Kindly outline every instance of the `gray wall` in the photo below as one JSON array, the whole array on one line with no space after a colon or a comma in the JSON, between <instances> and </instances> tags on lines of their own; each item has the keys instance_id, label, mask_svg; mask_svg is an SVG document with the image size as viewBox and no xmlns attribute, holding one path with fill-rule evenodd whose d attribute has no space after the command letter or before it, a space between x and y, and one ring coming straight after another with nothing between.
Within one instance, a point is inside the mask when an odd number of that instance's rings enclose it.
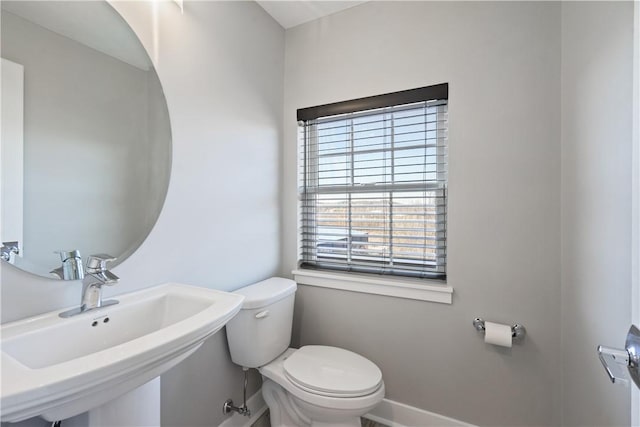
<instances>
[{"instance_id":1,"label":"gray wall","mask_svg":"<svg viewBox=\"0 0 640 427\"><path fill-rule=\"evenodd\" d=\"M41 273L47 275L50 270L60 265L60 257L53 252L57 250L79 249L85 255L96 253L123 254L148 233L164 199L167 177L166 172L159 174L154 169L168 167L166 156L170 155L170 131L166 125L166 108L161 93L150 93L150 89L160 90L154 70L139 69L68 38L59 35L10 13L2 12L2 56L24 66L25 73L24 112L24 183L25 187L23 256L27 263L41 267ZM151 152L164 152L165 162L160 159L153 165L148 161ZM162 181L156 186L149 185L152 179ZM101 199L93 197L99 190Z\"/></svg>"},{"instance_id":2,"label":"gray wall","mask_svg":"<svg viewBox=\"0 0 640 427\"><path fill-rule=\"evenodd\" d=\"M187 2L183 16L174 2L113 2L115 6L139 36L153 60L167 98L173 133L173 169L167 197L162 213L151 234L132 256L113 270L121 279L119 284L105 291L106 297L170 281L176 281L215 289L232 290L275 274L278 266L279 231L278 168L282 113L284 32L255 2ZM162 421L164 426L217 426L224 418L220 408L226 398L241 399L242 371L230 362L223 332L210 339L198 352L162 377ZM1 272L3 322L77 304L80 296L79 284L44 280L5 266ZM196 376L198 381L181 381Z\"/></svg>"},{"instance_id":3,"label":"gray wall","mask_svg":"<svg viewBox=\"0 0 640 427\"><path fill-rule=\"evenodd\" d=\"M283 176L283 263L280 273L288 277L296 264L296 108L305 107L445 82L449 82L449 167L448 284L455 288L452 306L301 286L296 299L296 341L300 344L315 343L341 346L366 355L381 367L390 399L469 422L484 425L550 425L559 423L560 365L560 4L543 2L370 2L328 17L290 29L286 34ZM529 334L524 343L508 350L486 345L470 323L477 315L493 321L524 324Z\"/></svg>"},{"instance_id":4,"label":"gray wall","mask_svg":"<svg viewBox=\"0 0 640 427\"><path fill-rule=\"evenodd\" d=\"M570 426L630 425L630 405L628 387L613 386L604 373L595 352L597 344L622 347L631 319L631 177L633 34L633 4L629 2L564 2L562 6L562 283L563 425Z\"/></svg>"},{"instance_id":5,"label":"gray wall","mask_svg":"<svg viewBox=\"0 0 640 427\"><path fill-rule=\"evenodd\" d=\"M456 289L452 306L301 286L297 296L295 340L297 344L320 343L342 346L364 354L383 368L388 398L480 425L629 425L629 388L611 386L600 365L594 348L599 344L621 346L630 322L631 172L633 6L632 2L504 3L396 3L374 2L286 31L283 209L283 275L289 275L296 262L295 109L314 105L443 82L450 83L450 172L448 284ZM523 323L529 332L524 343L510 351L485 346L469 325L472 318L479 315L492 320Z\"/></svg>"}]
</instances>

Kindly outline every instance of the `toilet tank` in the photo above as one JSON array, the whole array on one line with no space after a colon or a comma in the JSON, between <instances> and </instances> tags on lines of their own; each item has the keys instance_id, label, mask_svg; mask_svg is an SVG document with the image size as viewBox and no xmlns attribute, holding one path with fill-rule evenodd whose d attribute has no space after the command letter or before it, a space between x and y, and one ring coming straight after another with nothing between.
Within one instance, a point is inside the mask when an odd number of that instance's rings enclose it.
<instances>
[{"instance_id":1,"label":"toilet tank","mask_svg":"<svg viewBox=\"0 0 640 427\"><path fill-rule=\"evenodd\" d=\"M232 360L235 364L249 368L256 368L266 365L286 350L290 346L292 327L294 302L296 287L296 283L288 279L274 277L240 289L233 292L246 296L239 313L227 323L226 328L228 343Z\"/></svg>"}]
</instances>

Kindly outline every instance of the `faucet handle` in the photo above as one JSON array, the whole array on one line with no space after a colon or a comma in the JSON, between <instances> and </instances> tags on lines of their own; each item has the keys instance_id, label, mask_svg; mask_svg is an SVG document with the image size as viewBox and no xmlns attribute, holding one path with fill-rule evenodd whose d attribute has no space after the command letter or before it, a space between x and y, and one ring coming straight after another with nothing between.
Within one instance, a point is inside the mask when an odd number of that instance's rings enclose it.
<instances>
[{"instance_id":1,"label":"faucet handle","mask_svg":"<svg viewBox=\"0 0 640 427\"><path fill-rule=\"evenodd\" d=\"M107 270L106 263L115 261L117 258L107 254L95 254L93 255L89 255L87 259L86 267L89 272L103 272Z\"/></svg>"}]
</instances>

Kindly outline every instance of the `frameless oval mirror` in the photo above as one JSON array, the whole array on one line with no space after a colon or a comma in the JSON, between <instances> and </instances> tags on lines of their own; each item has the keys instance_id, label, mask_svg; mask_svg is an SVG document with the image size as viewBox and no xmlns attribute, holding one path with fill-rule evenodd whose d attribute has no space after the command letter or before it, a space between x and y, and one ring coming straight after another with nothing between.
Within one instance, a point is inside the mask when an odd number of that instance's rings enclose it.
<instances>
[{"instance_id":1,"label":"frameless oval mirror","mask_svg":"<svg viewBox=\"0 0 640 427\"><path fill-rule=\"evenodd\" d=\"M122 261L139 247L156 222L167 192L171 165L171 133L166 102L158 77L145 50L130 27L106 1L6 1L1 2L2 109L1 143L1 208L0 241L18 244L3 244L3 259L26 271L47 277L74 279L63 271L62 259L80 253L82 257L97 253L109 253Z\"/></svg>"}]
</instances>

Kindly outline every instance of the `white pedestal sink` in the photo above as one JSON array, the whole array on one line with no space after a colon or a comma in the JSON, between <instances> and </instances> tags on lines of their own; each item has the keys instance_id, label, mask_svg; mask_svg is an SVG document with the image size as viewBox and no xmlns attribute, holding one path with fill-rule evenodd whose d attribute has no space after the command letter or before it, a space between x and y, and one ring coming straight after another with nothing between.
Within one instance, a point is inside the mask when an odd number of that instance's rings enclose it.
<instances>
[{"instance_id":1,"label":"white pedestal sink","mask_svg":"<svg viewBox=\"0 0 640 427\"><path fill-rule=\"evenodd\" d=\"M67 318L58 317L61 310L2 325L0 329L1 339L1 358L0 421L16 422L39 415L49 421L65 419L97 407L133 389L158 376L184 359L199 348L204 340L219 330L239 311L243 297L235 294L179 284L166 284L117 297L120 303Z\"/></svg>"}]
</instances>

